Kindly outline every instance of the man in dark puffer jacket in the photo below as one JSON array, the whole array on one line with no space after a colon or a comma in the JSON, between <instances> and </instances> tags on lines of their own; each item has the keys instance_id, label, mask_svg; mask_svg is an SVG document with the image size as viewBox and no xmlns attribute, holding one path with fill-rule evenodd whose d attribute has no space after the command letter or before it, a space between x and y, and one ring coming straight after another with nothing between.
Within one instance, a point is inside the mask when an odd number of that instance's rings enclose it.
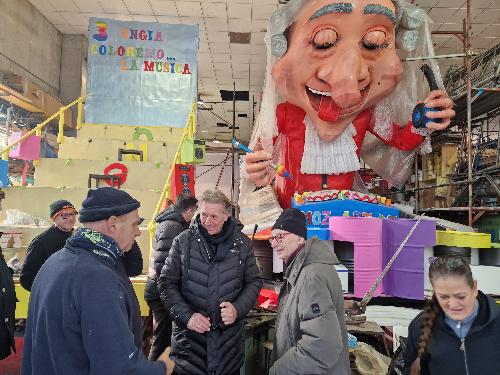
<instances>
[{"instance_id":1,"label":"man in dark puffer jacket","mask_svg":"<svg viewBox=\"0 0 500 375\"><path fill-rule=\"evenodd\" d=\"M244 360L244 318L256 301L262 282L250 241L240 230L235 219L230 216L231 204L226 196L218 190L208 190L203 193L200 213L190 228L175 238L170 252L160 276L158 286L162 301L171 314L173 320L172 349L171 359L175 362L173 374L188 375L238 375Z\"/></svg>"},{"instance_id":2,"label":"man in dark puffer jacket","mask_svg":"<svg viewBox=\"0 0 500 375\"><path fill-rule=\"evenodd\" d=\"M174 238L190 226L189 224L197 208L197 199L188 193L182 193L177 196L175 203L170 206L159 214L156 218L156 228L152 251L149 263L149 268L144 297L153 314L153 335L151 348L148 359L151 360L157 360L164 351L170 345L172 329L172 322L169 314L162 304L158 290L157 283L158 277L164 264L170 250Z\"/></svg>"}]
</instances>

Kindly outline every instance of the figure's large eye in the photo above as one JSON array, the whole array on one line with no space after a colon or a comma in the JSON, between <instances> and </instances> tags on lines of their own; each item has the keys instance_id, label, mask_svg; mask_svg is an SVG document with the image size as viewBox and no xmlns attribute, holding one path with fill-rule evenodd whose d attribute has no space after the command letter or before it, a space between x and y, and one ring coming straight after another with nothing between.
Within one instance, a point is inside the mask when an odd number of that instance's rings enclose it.
<instances>
[{"instance_id":1,"label":"figure's large eye","mask_svg":"<svg viewBox=\"0 0 500 375\"><path fill-rule=\"evenodd\" d=\"M388 44L385 32L378 30L374 30L369 32L363 37L362 42L362 46L366 49L371 51L388 47Z\"/></svg>"},{"instance_id":2,"label":"figure's large eye","mask_svg":"<svg viewBox=\"0 0 500 375\"><path fill-rule=\"evenodd\" d=\"M313 37L312 42L315 48L320 49L325 49L329 48L335 44L338 39L337 32L333 29L329 28L325 28L317 31Z\"/></svg>"}]
</instances>

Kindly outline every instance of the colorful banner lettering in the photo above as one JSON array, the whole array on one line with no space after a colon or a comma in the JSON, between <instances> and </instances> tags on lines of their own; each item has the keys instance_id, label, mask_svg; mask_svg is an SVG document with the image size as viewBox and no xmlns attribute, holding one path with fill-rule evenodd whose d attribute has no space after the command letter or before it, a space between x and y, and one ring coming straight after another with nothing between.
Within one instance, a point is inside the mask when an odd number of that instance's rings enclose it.
<instances>
[{"instance_id":1,"label":"colorful banner lettering","mask_svg":"<svg viewBox=\"0 0 500 375\"><path fill-rule=\"evenodd\" d=\"M118 124L140 126L162 126L185 127L194 101L197 94L197 54L199 42L199 31L197 25L174 25L157 23L127 22L108 19L89 18L89 36L87 95L85 106L85 123Z\"/></svg>"}]
</instances>

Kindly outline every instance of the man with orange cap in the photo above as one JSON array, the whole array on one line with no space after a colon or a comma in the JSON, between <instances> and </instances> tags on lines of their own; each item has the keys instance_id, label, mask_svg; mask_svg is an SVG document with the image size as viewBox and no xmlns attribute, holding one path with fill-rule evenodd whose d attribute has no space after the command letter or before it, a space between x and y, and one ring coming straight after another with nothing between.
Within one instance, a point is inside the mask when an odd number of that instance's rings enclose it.
<instances>
[{"instance_id":1,"label":"man with orange cap","mask_svg":"<svg viewBox=\"0 0 500 375\"><path fill-rule=\"evenodd\" d=\"M28 247L25 261L21 270L20 279L20 283L24 289L30 291L34 280L38 272L47 259L53 254L62 248L66 244L66 240L71 236L76 220L77 212L72 203L66 200L57 200L50 205L50 217L54 224L48 229L33 239Z\"/></svg>"}]
</instances>

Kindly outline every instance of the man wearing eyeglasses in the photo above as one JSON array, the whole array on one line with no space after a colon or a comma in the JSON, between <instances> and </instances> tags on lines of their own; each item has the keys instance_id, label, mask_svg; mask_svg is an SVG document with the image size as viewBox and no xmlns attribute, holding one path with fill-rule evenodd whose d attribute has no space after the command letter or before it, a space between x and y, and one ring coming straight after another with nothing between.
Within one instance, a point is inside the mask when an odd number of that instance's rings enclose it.
<instances>
[{"instance_id":1,"label":"man wearing eyeglasses","mask_svg":"<svg viewBox=\"0 0 500 375\"><path fill-rule=\"evenodd\" d=\"M168 366L169 361L165 354L161 356L159 361L148 361L142 353L142 334L139 303L121 261L125 253L129 252L140 233L139 226L143 221L138 212L140 203L124 191L110 187L90 189L80 211L80 221L82 225L68 240L64 248L52 255L41 268L33 284L29 303L21 375L42 374L97 374L116 375L123 374L146 375L170 375L173 366Z\"/></svg>"},{"instance_id":2,"label":"man wearing eyeglasses","mask_svg":"<svg viewBox=\"0 0 500 375\"><path fill-rule=\"evenodd\" d=\"M53 223L51 227L33 239L28 247L25 261L21 270L20 279L20 283L23 288L30 291L34 280L38 272L47 259L53 254L62 248L65 244L67 239L71 236L76 220L77 212L72 203L66 200L57 200L50 205L50 217Z\"/></svg>"},{"instance_id":3,"label":"man wearing eyeglasses","mask_svg":"<svg viewBox=\"0 0 500 375\"><path fill-rule=\"evenodd\" d=\"M307 240L306 218L302 212L294 208L284 210L272 228L272 234L269 240L278 258L282 259L286 266L284 283L280 291L276 327L272 357L273 364L269 371L269 375L306 374L322 374L349 375L350 370L342 288L335 267L339 262L328 242L314 238Z\"/></svg>"}]
</instances>

